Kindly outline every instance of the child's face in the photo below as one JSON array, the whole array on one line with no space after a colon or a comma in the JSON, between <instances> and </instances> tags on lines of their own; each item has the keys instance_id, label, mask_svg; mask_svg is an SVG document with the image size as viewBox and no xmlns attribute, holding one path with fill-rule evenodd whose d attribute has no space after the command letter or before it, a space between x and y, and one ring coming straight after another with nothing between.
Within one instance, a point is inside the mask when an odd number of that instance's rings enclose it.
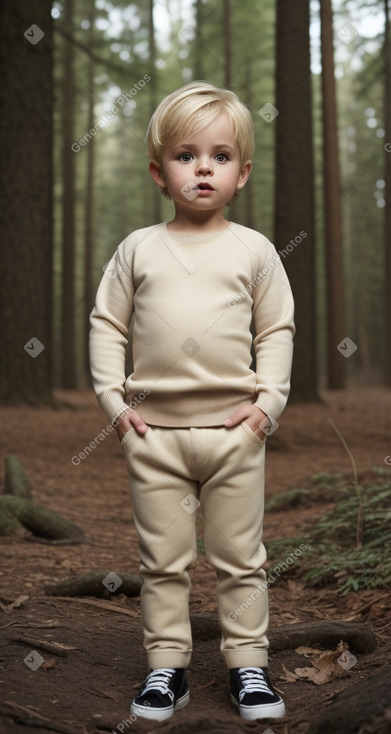
<instances>
[{"instance_id":1,"label":"child's face","mask_svg":"<svg viewBox=\"0 0 391 734\"><path fill-rule=\"evenodd\" d=\"M182 140L169 140L163 151L161 167L152 162L150 166L151 175L160 187L166 186L174 202L177 213L193 215L197 212L223 215L224 206L231 200L235 193L245 185L251 170L251 162L247 161L242 167L240 160L239 148L232 134L229 119L226 114L222 114L210 125L204 128L198 133Z\"/></svg>"}]
</instances>

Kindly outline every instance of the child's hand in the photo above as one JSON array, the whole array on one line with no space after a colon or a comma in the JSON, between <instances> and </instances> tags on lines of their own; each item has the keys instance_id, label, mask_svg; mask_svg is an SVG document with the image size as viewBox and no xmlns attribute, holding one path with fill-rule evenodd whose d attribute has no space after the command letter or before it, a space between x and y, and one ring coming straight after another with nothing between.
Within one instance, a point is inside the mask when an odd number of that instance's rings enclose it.
<instances>
[{"instance_id":1,"label":"child's hand","mask_svg":"<svg viewBox=\"0 0 391 734\"><path fill-rule=\"evenodd\" d=\"M253 404L249 404L244 406L243 406L236 411L229 417L225 420L224 425L227 427L231 427L240 424L244 419L254 433L263 439L266 432L260 428L260 423L264 421L265 427L269 424L267 416L259 407Z\"/></svg>"},{"instance_id":2,"label":"child's hand","mask_svg":"<svg viewBox=\"0 0 391 734\"><path fill-rule=\"evenodd\" d=\"M134 427L138 433L143 434L148 430L148 425L146 424L135 410L129 408L120 414L116 420L116 424L115 426L120 442L127 431Z\"/></svg>"}]
</instances>

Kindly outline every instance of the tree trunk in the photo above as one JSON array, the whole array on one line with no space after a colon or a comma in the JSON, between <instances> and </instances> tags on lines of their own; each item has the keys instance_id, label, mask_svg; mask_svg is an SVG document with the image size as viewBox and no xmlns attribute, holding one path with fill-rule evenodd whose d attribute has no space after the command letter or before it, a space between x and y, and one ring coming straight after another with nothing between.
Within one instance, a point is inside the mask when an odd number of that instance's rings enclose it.
<instances>
[{"instance_id":1,"label":"tree trunk","mask_svg":"<svg viewBox=\"0 0 391 734\"><path fill-rule=\"evenodd\" d=\"M231 11L230 0L224 0L223 6L224 24L224 85L227 89L231 88L232 82L232 75L231 71L232 61L232 48L231 25Z\"/></svg>"},{"instance_id":2,"label":"tree trunk","mask_svg":"<svg viewBox=\"0 0 391 734\"><path fill-rule=\"evenodd\" d=\"M149 84L150 98L150 115L152 115L156 108L157 104L157 77L156 54L154 18L153 12L154 10L154 0L149 0L149 21L148 25L149 35L149 72L150 80ZM153 205L153 223L157 223L161 222L162 215L161 198L161 192L155 184L152 189Z\"/></svg>"},{"instance_id":3,"label":"tree trunk","mask_svg":"<svg viewBox=\"0 0 391 734\"><path fill-rule=\"evenodd\" d=\"M76 388L75 335L75 154L71 148L74 141L74 116L75 94L74 72L73 68L74 60L74 44L64 38L63 64L62 103L63 148L62 156L63 174L62 250L62 372L63 376L62 383L64 388ZM74 0L68 0L64 8L64 28L68 34L72 36L74 12Z\"/></svg>"},{"instance_id":4,"label":"tree trunk","mask_svg":"<svg viewBox=\"0 0 391 734\"><path fill-rule=\"evenodd\" d=\"M2 195L0 218L0 232L2 243L0 250L0 269L2 281L0 292L0 341L1 345L0 374L0 401L41 403L51 400L52 372L51 320L52 308L52 257L53 235L52 170L53 54L51 0L3 0L0 7L0 61L2 78L0 96L0 130L2 163L0 169L0 184Z\"/></svg>"},{"instance_id":5,"label":"tree trunk","mask_svg":"<svg viewBox=\"0 0 391 734\"><path fill-rule=\"evenodd\" d=\"M253 183L253 178L250 174L250 176L243 191L244 199L245 221L245 226L255 230ZM250 109L251 108L252 100L252 95L251 91L252 87L251 60L248 56L245 61L245 84L246 96L244 100Z\"/></svg>"},{"instance_id":6,"label":"tree trunk","mask_svg":"<svg viewBox=\"0 0 391 734\"><path fill-rule=\"evenodd\" d=\"M196 35L196 40L194 46L194 78L197 80L203 80L203 8L203 4L202 0L195 0Z\"/></svg>"},{"instance_id":7,"label":"tree trunk","mask_svg":"<svg viewBox=\"0 0 391 734\"><path fill-rule=\"evenodd\" d=\"M94 223L94 185L95 139L93 135L87 147L86 201L85 206L84 284L84 366L86 375L90 376L89 357L89 318L94 303L93 280ZM91 130L94 125L94 100L95 96L94 85L94 62L90 56L88 62L87 80L88 94L88 111L87 130ZM89 44L92 51L94 47L95 1L90 0L89 13L90 26L89 33Z\"/></svg>"},{"instance_id":8,"label":"tree trunk","mask_svg":"<svg viewBox=\"0 0 391 734\"><path fill-rule=\"evenodd\" d=\"M333 16L331 0L324 0L320 5L321 31L322 88L323 133L323 165L324 211L326 282L327 338L328 387L332 389L341 389L345 387L345 374L346 360L337 349L337 345L346 338L344 294L342 211L340 188L340 177L338 147L337 114L334 68L333 27Z\"/></svg>"},{"instance_id":9,"label":"tree trunk","mask_svg":"<svg viewBox=\"0 0 391 734\"><path fill-rule=\"evenodd\" d=\"M384 52L385 74L385 110L384 114L385 120L385 139L388 143L385 154L385 210L384 233L385 261L385 297L386 301L385 320L385 384L391 388L391 272L391 38L390 15L390 0L385 0L385 33Z\"/></svg>"},{"instance_id":10,"label":"tree trunk","mask_svg":"<svg viewBox=\"0 0 391 734\"><path fill-rule=\"evenodd\" d=\"M312 134L312 103L309 26L309 0L277 0L276 45L276 107L279 113L271 123L276 126L276 146L275 161L276 173L275 196L275 242L277 250L284 250L285 254L282 259L290 280L295 300L295 312L296 330L293 365L291 399L309 401L317 399L317 335L315 306L314 203ZM268 112L268 122L272 119Z\"/></svg>"}]
</instances>

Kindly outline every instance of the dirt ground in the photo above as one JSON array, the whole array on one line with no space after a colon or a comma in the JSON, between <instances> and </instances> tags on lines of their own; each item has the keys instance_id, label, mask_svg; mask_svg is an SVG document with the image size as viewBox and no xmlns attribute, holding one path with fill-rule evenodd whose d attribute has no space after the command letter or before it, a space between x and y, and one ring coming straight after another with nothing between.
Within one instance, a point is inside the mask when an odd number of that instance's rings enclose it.
<instances>
[{"instance_id":1,"label":"dirt ground","mask_svg":"<svg viewBox=\"0 0 391 734\"><path fill-rule=\"evenodd\" d=\"M58 410L22 406L2 409L1 456L17 454L34 483L33 498L40 505L60 512L81 526L91 543L65 546L47 545L24 538L5 538L0 543L2 557L0 599L3 608L21 596L27 597L17 608L0 611L0 733L15 734L61 732L68 734L97 734L104 732L245 732L254 730L262 734L306 734L313 717L330 705L340 692L381 671L391 660L390 590L365 591L340 597L336 585L318 589L304 587L301 582L284 579L269 590L270 628L312 620L353 621L368 626L376 635L377 647L371 654L361 655L346 675L319 686L307 681L286 682L283 665L289 670L308 664L295 650L270 651L270 675L286 701L287 715L282 721L243 722L229 702L228 675L219 650L219 637L208 633L207 621L216 618L215 574L202 555L191 574L192 586L190 609L194 633L194 652L188 675L191 694L190 704L164 724L129 719L129 705L146 673L138 599L115 595L104 601L89 597L75 599L44 596L44 584L96 568L138 574L137 539L133 523L125 464L121 448L114 431L78 464L77 457L107 423L92 393L58 393L68 406ZM379 387L353 388L342 392L322 392L323 404L289 405L281 419L278 431L267 440L266 497L301 486L315 473L338 472L351 476L351 465L347 454L328 419L333 420L354 454L359 474L374 466L386 467L391 451L391 392ZM266 513L264 537L267 546L267 540L301 534L329 507L322 503L281 513ZM63 657L34 648L34 641L47 640L71 647ZM33 670L25 661L29 656L36 649L45 661ZM10 638L23 635L33 639L31 644ZM346 734L335 726L329 734Z\"/></svg>"}]
</instances>

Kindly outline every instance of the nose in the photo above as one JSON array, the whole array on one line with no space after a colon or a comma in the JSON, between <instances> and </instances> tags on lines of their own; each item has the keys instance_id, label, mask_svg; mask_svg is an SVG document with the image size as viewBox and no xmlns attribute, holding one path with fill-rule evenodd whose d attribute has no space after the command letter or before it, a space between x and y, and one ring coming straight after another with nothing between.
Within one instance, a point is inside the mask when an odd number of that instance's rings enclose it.
<instances>
[{"instance_id":1,"label":"nose","mask_svg":"<svg viewBox=\"0 0 391 734\"><path fill-rule=\"evenodd\" d=\"M211 160L208 156L204 156L204 157L198 159L196 167L196 172L200 174L201 175L207 175L205 174L213 175L213 171L214 171Z\"/></svg>"}]
</instances>

